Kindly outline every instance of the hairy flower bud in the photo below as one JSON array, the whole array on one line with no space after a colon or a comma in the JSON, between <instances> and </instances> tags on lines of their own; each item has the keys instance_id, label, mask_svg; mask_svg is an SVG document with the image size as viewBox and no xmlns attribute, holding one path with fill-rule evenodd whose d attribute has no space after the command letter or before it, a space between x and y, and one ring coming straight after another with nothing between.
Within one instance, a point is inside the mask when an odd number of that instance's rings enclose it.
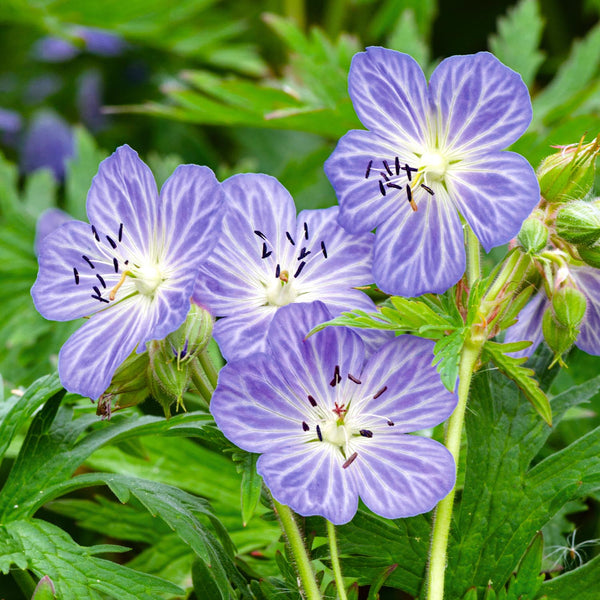
<instances>
[{"instance_id":1,"label":"hairy flower bud","mask_svg":"<svg viewBox=\"0 0 600 600\"><path fill-rule=\"evenodd\" d=\"M547 344L555 354L555 359L553 363L557 361L562 365L562 356L574 343L579 330L567 328L559 322L551 309L547 309L543 316L542 323L542 331Z\"/></svg>"},{"instance_id":2,"label":"hairy flower bud","mask_svg":"<svg viewBox=\"0 0 600 600\"><path fill-rule=\"evenodd\" d=\"M580 201L576 201L560 209L557 214L556 221L556 231L559 236L567 242L579 245L591 245L600 239L600 208L591 203Z\"/></svg>"},{"instance_id":3,"label":"hairy flower bud","mask_svg":"<svg viewBox=\"0 0 600 600\"><path fill-rule=\"evenodd\" d=\"M596 268L600 268L600 245L594 245L592 246L578 246L577 250L582 260L589 265Z\"/></svg>"},{"instance_id":4,"label":"hairy flower bud","mask_svg":"<svg viewBox=\"0 0 600 600\"><path fill-rule=\"evenodd\" d=\"M587 144L583 144L583 137L579 143L561 147L560 152L551 155L544 159L537 171L542 197L551 202L565 202L577 198L582 198L589 192L593 184L595 173L595 162L600 149L600 135L595 140Z\"/></svg>"},{"instance_id":5,"label":"hairy flower bud","mask_svg":"<svg viewBox=\"0 0 600 600\"><path fill-rule=\"evenodd\" d=\"M197 355L203 350L211 339L214 321L212 315L207 311L193 302L187 317L183 324L175 331L166 336L166 342L170 345L173 352L176 356L178 362Z\"/></svg>"},{"instance_id":6,"label":"hairy flower bud","mask_svg":"<svg viewBox=\"0 0 600 600\"><path fill-rule=\"evenodd\" d=\"M562 325L570 329L576 329L580 324L584 318L587 306L587 302L585 297L578 289L571 287L564 287L557 290L552 297L552 306L556 319Z\"/></svg>"},{"instance_id":7,"label":"hairy flower bud","mask_svg":"<svg viewBox=\"0 0 600 600\"><path fill-rule=\"evenodd\" d=\"M545 248L548 240L548 230L544 224L535 217L531 217L525 220L517 237L518 242L528 254L536 254Z\"/></svg>"}]
</instances>

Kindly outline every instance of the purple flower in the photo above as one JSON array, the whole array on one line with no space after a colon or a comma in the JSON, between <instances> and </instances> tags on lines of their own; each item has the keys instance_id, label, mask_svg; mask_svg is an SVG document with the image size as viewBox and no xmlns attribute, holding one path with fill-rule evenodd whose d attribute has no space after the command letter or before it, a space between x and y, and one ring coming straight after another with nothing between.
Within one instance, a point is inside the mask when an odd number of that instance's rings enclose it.
<instances>
[{"instance_id":1,"label":"purple flower","mask_svg":"<svg viewBox=\"0 0 600 600\"><path fill-rule=\"evenodd\" d=\"M57 180L62 180L64 176L66 160L73 157L75 150L73 132L71 127L59 116L51 112L41 110L30 123L24 138L20 155L21 170L25 173L29 173L41 168L47 168L51 170Z\"/></svg>"},{"instance_id":2,"label":"purple flower","mask_svg":"<svg viewBox=\"0 0 600 600\"><path fill-rule=\"evenodd\" d=\"M378 47L372 47L354 56L349 74L349 92L360 120L370 131L354 130L344 136L325 165L325 171L336 191L340 205L340 223L349 231L360 233L377 228L374 252L374 274L376 282L385 292L407 296L442 292L458 281L465 269L465 252L461 216L472 229L486 251L509 240L517 234L523 221L539 201L539 188L533 169L522 156L501 150L513 142L526 130L533 114L527 89L520 76L487 52L448 58L437 67L428 84L418 64L408 55Z\"/></svg>"},{"instance_id":3,"label":"purple flower","mask_svg":"<svg viewBox=\"0 0 600 600\"><path fill-rule=\"evenodd\" d=\"M122 54L127 48L127 43L119 36L113 33L101 29L85 27L75 27L72 33L84 40L88 52L101 56L112 57Z\"/></svg>"},{"instance_id":4,"label":"purple flower","mask_svg":"<svg viewBox=\"0 0 600 600\"><path fill-rule=\"evenodd\" d=\"M96 399L106 390L116 369L132 351L143 352L148 341L162 338L179 327L190 309L190 298L199 267L218 239L223 207L221 187L210 168L193 165L179 166L165 183L159 197L152 173L129 146L123 146L100 164L87 198L87 213L91 225L78 221L68 222L43 239L39 249L39 273L31 292L37 309L45 318L62 321L93 315L62 347L59 357L59 373L65 389Z\"/></svg>"},{"instance_id":5,"label":"purple flower","mask_svg":"<svg viewBox=\"0 0 600 600\"><path fill-rule=\"evenodd\" d=\"M297 218L294 202L288 191L273 177L260 174L242 174L230 178L222 184L228 200L228 209L224 219L221 241L210 258L201 269L194 293L194 301L208 308L216 317L224 317L215 323L214 335L227 361L263 351L266 347L266 332L271 321L281 307L291 303L322 300L334 316L357 308L374 313L376 307L367 295L353 288L372 283L372 246L374 236L369 232L358 235L349 234L337 224L338 207L302 211ZM370 346L378 345L388 337L386 332L364 330Z\"/></svg>"},{"instance_id":6,"label":"purple flower","mask_svg":"<svg viewBox=\"0 0 600 600\"><path fill-rule=\"evenodd\" d=\"M593 355L600 355L600 270L587 266L579 266L569 265L569 277L577 289L585 296L587 303L586 313L579 327L580 331L576 340L575 345L587 353ZM540 289L520 313L516 324L507 329L504 342L509 343L523 341L531 341L532 345L522 351L511 353L512 356L521 357L528 357L532 356L539 344L543 341L542 320L544 312L551 306L551 302L544 291Z\"/></svg>"},{"instance_id":7,"label":"purple flower","mask_svg":"<svg viewBox=\"0 0 600 600\"><path fill-rule=\"evenodd\" d=\"M256 467L276 499L304 516L321 515L338 525L350 521L356 512L359 498L374 512L386 518L403 518L428 511L453 488L455 480L455 464L446 447L431 439L407 434L413 431L434 426L448 417L456 406L456 396L445 389L432 363L434 342L410 336L397 336L366 360L364 343L351 329L330 327L305 340L304 336L313 326L330 318L325 304L317 302L288 306L279 311L269 327L265 352L229 363L222 370L211 403L211 410L219 427L230 440L247 451L261 453Z\"/></svg>"},{"instance_id":8,"label":"purple flower","mask_svg":"<svg viewBox=\"0 0 600 600\"><path fill-rule=\"evenodd\" d=\"M45 62L56 63L69 61L79 54L79 49L69 41L62 38L51 36L46 36L36 41L33 47L32 52L35 59Z\"/></svg>"}]
</instances>

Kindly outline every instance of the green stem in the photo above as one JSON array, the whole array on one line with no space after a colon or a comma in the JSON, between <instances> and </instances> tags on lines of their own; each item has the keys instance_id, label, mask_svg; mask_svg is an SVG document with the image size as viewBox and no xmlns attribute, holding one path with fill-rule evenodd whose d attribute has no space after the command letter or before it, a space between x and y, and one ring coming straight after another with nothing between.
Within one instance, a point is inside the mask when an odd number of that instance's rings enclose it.
<instances>
[{"instance_id":1,"label":"green stem","mask_svg":"<svg viewBox=\"0 0 600 600\"><path fill-rule=\"evenodd\" d=\"M11 571L11 575L24 595L28 600L32 597L35 591L36 585L34 580L28 571L24 570L15 570Z\"/></svg>"},{"instance_id":2,"label":"green stem","mask_svg":"<svg viewBox=\"0 0 600 600\"><path fill-rule=\"evenodd\" d=\"M343 580L340 563L336 532L335 527L329 520L326 520L332 566L335 581L338 594L339 600L347 600L347 597Z\"/></svg>"},{"instance_id":3,"label":"green stem","mask_svg":"<svg viewBox=\"0 0 600 600\"><path fill-rule=\"evenodd\" d=\"M480 278L481 274L480 257L480 245L475 235L470 227L466 226L467 258L467 278L470 288L476 280Z\"/></svg>"},{"instance_id":4,"label":"green stem","mask_svg":"<svg viewBox=\"0 0 600 600\"><path fill-rule=\"evenodd\" d=\"M216 388L218 379L218 371L215 367L214 363L211 359L207 349L204 349L198 356L199 361L207 377L210 384L213 388Z\"/></svg>"},{"instance_id":5,"label":"green stem","mask_svg":"<svg viewBox=\"0 0 600 600\"><path fill-rule=\"evenodd\" d=\"M292 511L288 506L281 504L273 498L274 505L294 559L296 568L307 600L322 600L322 598L308 554L299 528Z\"/></svg>"},{"instance_id":6,"label":"green stem","mask_svg":"<svg viewBox=\"0 0 600 600\"><path fill-rule=\"evenodd\" d=\"M196 369L192 367L191 372L192 381L197 390L202 398L205 401L207 408L210 404L213 389L211 390L200 373L198 373Z\"/></svg>"},{"instance_id":7,"label":"green stem","mask_svg":"<svg viewBox=\"0 0 600 600\"><path fill-rule=\"evenodd\" d=\"M427 600L442 600L444 595L444 580L446 565L446 557L448 540L455 494L455 487L451 492L438 503L434 517L428 577ZM458 404L448 421L445 439L445 445L451 453L458 468L463 425L469 390L474 368L480 353L483 341L475 343L468 340L463 347L459 370Z\"/></svg>"}]
</instances>

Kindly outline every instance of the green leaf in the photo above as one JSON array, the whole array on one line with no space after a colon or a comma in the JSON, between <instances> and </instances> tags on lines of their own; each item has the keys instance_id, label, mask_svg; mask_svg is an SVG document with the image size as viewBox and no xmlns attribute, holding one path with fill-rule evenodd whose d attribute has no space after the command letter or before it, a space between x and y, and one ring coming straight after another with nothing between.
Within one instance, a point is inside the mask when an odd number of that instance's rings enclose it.
<instances>
[{"instance_id":1,"label":"green leaf","mask_svg":"<svg viewBox=\"0 0 600 600\"><path fill-rule=\"evenodd\" d=\"M455 390L458 377L461 353L468 331L466 327L455 331L437 341L434 347L434 364L445 387L452 392Z\"/></svg>"},{"instance_id":2,"label":"green leaf","mask_svg":"<svg viewBox=\"0 0 600 600\"><path fill-rule=\"evenodd\" d=\"M600 555L596 557L581 567L552 579L543 583L537 598L551 600L571 600L576 598L578 600L597 600L598 594L598 583L600 580Z\"/></svg>"},{"instance_id":3,"label":"green leaf","mask_svg":"<svg viewBox=\"0 0 600 600\"><path fill-rule=\"evenodd\" d=\"M392 573L398 568L398 564L393 564L382 571L379 576L375 578L371 585L369 590L369 594L367 600L379 600L379 592Z\"/></svg>"},{"instance_id":4,"label":"green leaf","mask_svg":"<svg viewBox=\"0 0 600 600\"><path fill-rule=\"evenodd\" d=\"M574 43L571 53L567 61L563 63L554 79L533 101L534 126L542 121L548 122L551 111L555 111L552 120L559 120L566 114L555 110L568 102L589 84L597 74L600 63L600 25L596 25L583 40Z\"/></svg>"},{"instance_id":5,"label":"green leaf","mask_svg":"<svg viewBox=\"0 0 600 600\"><path fill-rule=\"evenodd\" d=\"M465 481L461 502L455 517L454 537L449 545L447 592L449 597L459 597L471 586L485 587L491 581L497 593L506 583L515 569L523 551L537 533L566 503L584 496L600 486L598 459L600 455L600 430L593 431L561 451L530 467L551 431L529 404L524 402L514 383L495 371L477 373L471 387L471 395L466 416L467 448ZM559 422L567 409L587 400L597 393L600 376L551 399L555 425ZM540 366L540 372L547 370L547 363Z\"/></svg>"},{"instance_id":6,"label":"green leaf","mask_svg":"<svg viewBox=\"0 0 600 600\"><path fill-rule=\"evenodd\" d=\"M98 558L93 555L109 551L113 552L118 548L104 546L82 547L77 544L61 529L51 524L37 519L26 521L13 521L0 528L0 544L5 540L11 540L20 547L27 558L27 568L40 577L49 576L54 584L57 596L62 600L98 600L101 594L120 600L162 600L162 593L179 594L183 592L178 586L158 578L138 572L110 561Z\"/></svg>"},{"instance_id":7,"label":"green leaf","mask_svg":"<svg viewBox=\"0 0 600 600\"><path fill-rule=\"evenodd\" d=\"M55 197L56 195L57 183L51 171L47 169L39 169L33 173L26 179L23 197L23 206L33 217L37 218L46 210L56 205Z\"/></svg>"},{"instance_id":8,"label":"green leaf","mask_svg":"<svg viewBox=\"0 0 600 600\"><path fill-rule=\"evenodd\" d=\"M548 425L552 426L552 411L547 396L540 388L535 373L532 369L521 366L527 361L527 357L516 358L507 355L507 353L522 350L530 344L522 342L510 344L501 344L489 341L484 346L482 354L482 362L491 360L503 374L515 382L538 413Z\"/></svg>"},{"instance_id":9,"label":"green leaf","mask_svg":"<svg viewBox=\"0 0 600 600\"><path fill-rule=\"evenodd\" d=\"M463 600L477 600L478 598L477 589L475 588L470 588L465 594L462 599Z\"/></svg>"},{"instance_id":10,"label":"green leaf","mask_svg":"<svg viewBox=\"0 0 600 600\"><path fill-rule=\"evenodd\" d=\"M194 561L192 568L192 579L195 593L197 598L208 598L217 600L219 598L225 598L222 594L214 579L212 570L208 567L204 561L198 559Z\"/></svg>"},{"instance_id":11,"label":"green leaf","mask_svg":"<svg viewBox=\"0 0 600 600\"><path fill-rule=\"evenodd\" d=\"M430 54L429 47L426 41L419 31L414 11L409 9L402 12L398 17L392 30L387 39L386 47L409 54L422 66L425 72L430 60Z\"/></svg>"},{"instance_id":12,"label":"green leaf","mask_svg":"<svg viewBox=\"0 0 600 600\"><path fill-rule=\"evenodd\" d=\"M259 455L251 453L245 453L241 461L237 461L238 469L241 470L242 476L241 490L242 518L243 526L245 527L254 514L259 504L262 488L262 477L256 472L256 465Z\"/></svg>"},{"instance_id":13,"label":"green leaf","mask_svg":"<svg viewBox=\"0 0 600 600\"><path fill-rule=\"evenodd\" d=\"M498 19L498 33L490 37L489 44L491 50L504 64L520 73L527 86L532 86L537 70L544 59L544 53L539 50L544 21L541 16L538 0L521 0L518 4L509 9L507 15Z\"/></svg>"},{"instance_id":14,"label":"green leaf","mask_svg":"<svg viewBox=\"0 0 600 600\"><path fill-rule=\"evenodd\" d=\"M535 537L522 558L516 575L512 578L508 589L507 600L515 600L534 599L544 580L544 575L540 574L543 556L544 542L542 534L538 533Z\"/></svg>"}]
</instances>

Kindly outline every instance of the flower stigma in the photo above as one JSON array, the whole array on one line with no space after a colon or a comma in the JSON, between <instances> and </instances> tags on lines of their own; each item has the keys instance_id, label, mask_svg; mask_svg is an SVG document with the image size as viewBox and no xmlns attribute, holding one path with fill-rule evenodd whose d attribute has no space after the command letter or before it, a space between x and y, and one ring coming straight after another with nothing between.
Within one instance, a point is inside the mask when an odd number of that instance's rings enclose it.
<instances>
[{"instance_id":1,"label":"flower stigma","mask_svg":"<svg viewBox=\"0 0 600 600\"><path fill-rule=\"evenodd\" d=\"M275 306L279 307L287 305L295 301L299 294L289 279L289 273L286 269L280 272L279 277L266 286L266 303L271 306Z\"/></svg>"},{"instance_id":2,"label":"flower stigma","mask_svg":"<svg viewBox=\"0 0 600 600\"><path fill-rule=\"evenodd\" d=\"M128 270L123 271L119 281L111 290L108 297L111 301L115 299L117 292L121 287L129 275L132 278L136 289L141 295L152 297L156 290L165 279L158 265L144 265L140 267L134 267Z\"/></svg>"},{"instance_id":3,"label":"flower stigma","mask_svg":"<svg viewBox=\"0 0 600 600\"><path fill-rule=\"evenodd\" d=\"M445 175L448 167L448 162L444 156L438 151L429 151L422 154L419 164L419 171L426 175L428 180L433 181L442 181Z\"/></svg>"}]
</instances>

